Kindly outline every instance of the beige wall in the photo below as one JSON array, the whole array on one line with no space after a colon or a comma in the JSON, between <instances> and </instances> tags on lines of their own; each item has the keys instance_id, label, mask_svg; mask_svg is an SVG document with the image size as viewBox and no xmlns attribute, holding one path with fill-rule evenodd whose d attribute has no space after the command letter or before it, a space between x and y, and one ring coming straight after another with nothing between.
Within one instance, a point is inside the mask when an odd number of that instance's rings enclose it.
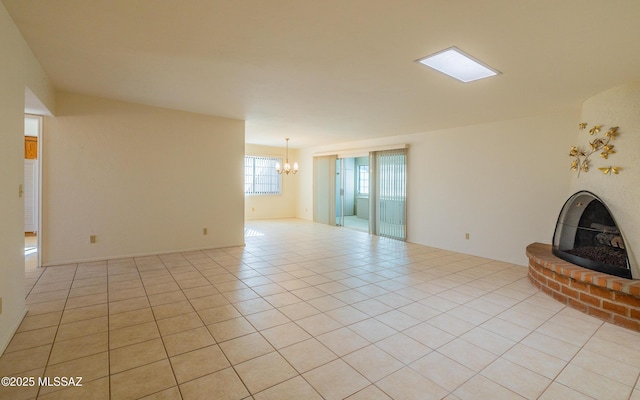
<instances>
[{"instance_id":1,"label":"beige wall","mask_svg":"<svg viewBox=\"0 0 640 400\"><path fill-rule=\"evenodd\" d=\"M572 180L570 194L583 190L590 191L602 199L611 211L623 234L635 279L640 279L640 197L640 186L639 182L640 156L640 82L635 82L610 89L594 96L584 102L581 122L587 123L589 128L595 125L603 125L603 133L613 126L618 126L620 134L613 142L616 153L609 156L606 161L597 154L590 156L590 171L579 176L574 172ZM585 148L593 138L585 131L579 132L576 126L571 144ZM622 169L618 175L603 175L597 168L619 165Z\"/></svg>"},{"instance_id":2,"label":"beige wall","mask_svg":"<svg viewBox=\"0 0 640 400\"><path fill-rule=\"evenodd\" d=\"M298 183L300 180L300 173L293 175L283 175L282 180L282 195L255 195L245 196L245 217L247 220L276 218L292 218L296 216L296 208L298 188ZM245 149L246 155L261 156L269 156L285 158L285 148L255 145L256 144L246 144ZM292 165L298 159L298 152L293 149L289 149L289 159ZM302 170L311 168L310 164L309 166L301 166Z\"/></svg>"},{"instance_id":3,"label":"beige wall","mask_svg":"<svg viewBox=\"0 0 640 400\"><path fill-rule=\"evenodd\" d=\"M573 137L579 113L575 111L417 134L307 149L300 157L304 164L310 163L314 153L397 144L409 144L408 157L408 241L509 262L526 266L525 247L535 241L550 243L558 214L566 198L571 176L567 163L567 149ZM299 218L312 219L306 210L313 207L311 175L305 172L299 192L298 213ZM465 240L465 233L470 233L470 240Z\"/></svg>"},{"instance_id":4,"label":"beige wall","mask_svg":"<svg viewBox=\"0 0 640 400\"><path fill-rule=\"evenodd\" d=\"M43 147L43 223L42 254L44 266L71 262L239 245L243 245L243 205L242 170L244 150L244 121L221 118L151 107L68 93L57 93L57 117L45 119ZM96 235L96 244L89 244L89 235ZM203 228L208 228L208 235L203 235Z\"/></svg>"},{"instance_id":5,"label":"beige wall","mask_svg":"<svg viewBox=\"0 0 640 400\"><path fill-rule=\"evenodd\" d=\"M0 316L0 354L4 351L13 333L17 328L25 312L24 273L24 200L18 196L19 185L23 183L24 175L24 126L25 92L27 88L33 92L49 110L54 110L54 93L46 75L26 44L0 1L0 172L0 241L0 297L2 297L2 312Z\"/></svg>"}]
</instances>

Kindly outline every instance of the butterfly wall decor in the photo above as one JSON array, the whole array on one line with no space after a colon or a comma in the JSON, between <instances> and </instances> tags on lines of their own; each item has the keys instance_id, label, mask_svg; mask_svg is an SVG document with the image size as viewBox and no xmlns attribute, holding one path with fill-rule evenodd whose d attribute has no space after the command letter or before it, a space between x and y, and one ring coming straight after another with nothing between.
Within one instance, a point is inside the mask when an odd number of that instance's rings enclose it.
<instances>
[{"instance_id":1,"label":"butterfly wall decor","mask_svg":"<svg viewBox=\"0 0 640 400\"><path fill-rule=\"evenodd\" d=\"M600 171L604 173L603 174L607 175L610 174L615 174L617 175L622 168L621 168L617 166L611 166L607 167L599 168Z\"/></svg>"},{"instance_id":2,"label":"butterfly wall decor","mask_svg":"<svg viewBox=\"0 0 640 400\"><path fill-rule=\"evenodd\" d=\"M600 157L607 160L610 154L615 154L614 145L609 143L619 135L618 128L619 127L615 126L608 129L606 133L601 137L597 137L588 142L590 146L585 150L576 146L571 147L569 154L573 159L570 165L571 170L577 171L579 176L581 172L589 172L590 162L589 157L596 152L600 152ZM621 168L611 166L598 169L605 174L618 174ZM599 134L603 125L595 125L588 131L591 136ZM585 130L587 127L587 123L579 123L579 130Z\"/></svg>"}]
</instances>

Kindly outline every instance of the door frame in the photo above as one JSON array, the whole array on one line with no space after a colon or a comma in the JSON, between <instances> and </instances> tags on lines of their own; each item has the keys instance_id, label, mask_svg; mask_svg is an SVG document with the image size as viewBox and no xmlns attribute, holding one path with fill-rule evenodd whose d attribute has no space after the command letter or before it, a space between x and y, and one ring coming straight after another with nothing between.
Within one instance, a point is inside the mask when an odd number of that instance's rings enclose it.
<instances>
[{"instance_id":1,"label":"door frame","mask_svg":"<svg viewBox=\"0 0 640 400\"><path fill-rule=\"evenodd\" d=\"M36 199L37 219L36 230L37 228L36 237L36 244L37 248L36 255L36 267L41 267L42 263L42 259L41 255L42 251L42 194L43 156L43 143L44 139L43 134L43 123L44 117L41 115L26 113L24 113L25 119L30 118L38 120L38 130L37 153L37 194Z\"/></svg>"}]
</instances>

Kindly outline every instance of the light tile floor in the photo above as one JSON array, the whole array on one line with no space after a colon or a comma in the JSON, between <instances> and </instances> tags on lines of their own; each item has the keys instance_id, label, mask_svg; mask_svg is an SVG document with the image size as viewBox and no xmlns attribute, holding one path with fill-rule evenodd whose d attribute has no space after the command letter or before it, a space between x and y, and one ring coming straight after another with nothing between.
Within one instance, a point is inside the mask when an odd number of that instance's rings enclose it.
<instances>
[{"instance_id":1,"label":"light tile floor","mask_svg":"<svg viewBox=\"0 0 640 400\"><path fill-rule=\"evenodd\" d=\"M40 275L42 271L37 267L37 236L26 236L24 241L25 245L25 271L26 285L28 290L32 289Z\"/></svg>"},{"instance_id":2,"label":"light tile floor","mask_svg":"<svg viewBox=\"0 0 640 400\"><path fill-rule=\"evenodd\" d=\"M356 216L344 216L344 227L352 229L361 230L359 231L369 232L369 221L366 219L359 218Z\"/></svg>"},{"instance_id":3,"label":"light tile floor","mask_svg":"<svg viewBox=\"0 0 640 400\"><path fill-rule=\"evenodd\" d=\"M27 270L28 314L0 360L0 376L37 377L82 377L82 387L0 387L1 399L256 399L538 399L640 399L640 335L581 314L550 299L529 284L524 267L297 220L247 222L246 246Z\"/></svg>"}]
</instances>

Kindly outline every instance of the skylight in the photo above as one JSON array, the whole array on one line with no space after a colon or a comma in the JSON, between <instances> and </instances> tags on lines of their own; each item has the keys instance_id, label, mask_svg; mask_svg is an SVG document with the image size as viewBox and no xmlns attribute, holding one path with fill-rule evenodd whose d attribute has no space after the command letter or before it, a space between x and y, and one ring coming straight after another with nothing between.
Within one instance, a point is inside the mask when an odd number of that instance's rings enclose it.
<instances>
[{"instance_id":1,"label":"skylight","mask_svg":"<svg viewBox=\"0 0 640 400\"><path fill-rule=\"evenodd\" d=\"M466 54L456 47L451 47L418 60L418 62L466 83L477 80L497 75L501 72L495 70Z\"/></svg>"}]
</instances>

